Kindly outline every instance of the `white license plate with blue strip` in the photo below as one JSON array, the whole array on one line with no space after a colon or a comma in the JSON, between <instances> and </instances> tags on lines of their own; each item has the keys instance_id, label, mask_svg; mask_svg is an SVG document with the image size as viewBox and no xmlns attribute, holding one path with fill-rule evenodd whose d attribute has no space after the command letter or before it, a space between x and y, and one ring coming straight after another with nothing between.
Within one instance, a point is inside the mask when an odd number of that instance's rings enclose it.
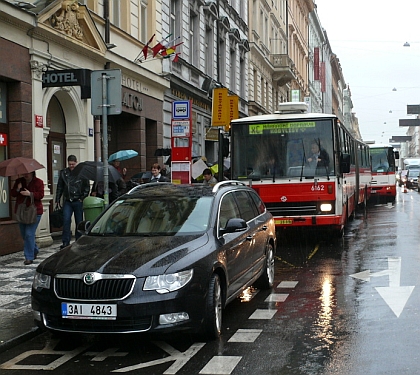
<instances>
[{"instance_id":1,"label":"white license plate with blue strip","mask_svg":"<svg viewBox=\"0 0 420 375\"><path fill-rule=\"evenodd\" d=\"M115 320L117 315L117 304L91 304L69 303L61 303L62 316L63 318L76 319L96 319L111 320Z\"/></svg>"}]
</instances>

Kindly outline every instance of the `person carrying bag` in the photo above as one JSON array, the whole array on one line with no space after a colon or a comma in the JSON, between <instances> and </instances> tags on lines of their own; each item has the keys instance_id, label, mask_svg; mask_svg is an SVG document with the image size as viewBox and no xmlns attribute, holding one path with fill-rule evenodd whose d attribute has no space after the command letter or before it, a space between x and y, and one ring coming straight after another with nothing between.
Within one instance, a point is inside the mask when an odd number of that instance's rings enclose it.
<instances>
[{"instance_id":1,"label":"person carrying bag","mask_svg":"<svg viewBox=\"0 0 420 375\"><path fill-rule=\"evenodd\" d=\"M34 171L23 175L15 181L13 188L11 190L11 196L16 198L16 202L15 209L16 219L19 223L19 227L22 238L24 242L24 254L25 258L24 265L30 265L36 259L39 249L36 243L35 238L36 231L43 212L42 200L44 196L44 183L41 179L37 178ZM35 218L33 217L35 210Z\"/></svg>"},{"instance_id":2,"label":"person carrying bag","mask_svg":"<svg viewBox=\"0 0 420 375\"><path fill-rule=\"evenodd\" d=\"M34 224L37 220L37 209L34 203L34 200L33 193L30 193L30 204L27 203L28 197L25 198L23 202L18 205L16 213L16 219L19 223L24 224Z\"/></svg>"}]
</instances>

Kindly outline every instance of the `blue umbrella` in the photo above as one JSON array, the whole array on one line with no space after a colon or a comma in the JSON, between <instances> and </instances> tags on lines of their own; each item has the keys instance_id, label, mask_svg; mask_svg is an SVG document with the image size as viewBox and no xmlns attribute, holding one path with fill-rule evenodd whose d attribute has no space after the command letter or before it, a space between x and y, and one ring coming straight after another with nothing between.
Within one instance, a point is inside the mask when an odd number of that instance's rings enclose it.
<instances>
[{"instance_id":1,"label":"blue umbrella","mask_svg":"<svg viewBox=\"0 0 420 375\"><path fill-rule=\"evenodd\" d=\"M110 155L108 161L111 162L117 160L121 161L130 159L138 155L138 152L137 152L133 150L120 150Z\"/></svg>"}]
</instances>

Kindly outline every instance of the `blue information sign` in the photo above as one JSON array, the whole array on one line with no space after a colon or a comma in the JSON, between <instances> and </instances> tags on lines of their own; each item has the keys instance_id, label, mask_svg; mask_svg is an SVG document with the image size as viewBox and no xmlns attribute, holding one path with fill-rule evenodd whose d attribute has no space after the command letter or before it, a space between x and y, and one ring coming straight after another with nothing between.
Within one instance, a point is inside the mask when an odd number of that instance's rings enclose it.
<instances>
[{"instance_id":1,"label":"blue information sign","mask_svg":"<svg viewBox=\"0 0 420 375\"><path fill-rule=\"evenodd\" d=\"M190 101L175 101L173 102L172 111L172 115L173 119L189 119L191 111L190 110Z\"/></svg>"}]
</instances>

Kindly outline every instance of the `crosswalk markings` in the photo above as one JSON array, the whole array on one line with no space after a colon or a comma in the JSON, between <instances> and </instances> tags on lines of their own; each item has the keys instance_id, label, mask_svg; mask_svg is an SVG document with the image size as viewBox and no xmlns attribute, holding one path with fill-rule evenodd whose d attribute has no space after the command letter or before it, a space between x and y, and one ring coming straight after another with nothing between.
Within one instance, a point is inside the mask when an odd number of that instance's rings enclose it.
<instances>
[{"instance_id":1,"label":"crosswalk markings","mask_svg":"<svg viewBox=\"0 0 420 375\"><path fill-rule=\"evenodd\" d=\"M298 283L298 281L283 281L276 287L279 288L295 288Z\"/></svg>"},{"instance_id":2,"label":"crosswalk markings","mask_svg":"<svg viewBox=\"0 0 420 375\"><path fill-rule=\"evenodd\" d=\"M269 303L272 302L283 302L286 300L289 295L290 294L286 294L272 293L274 294L270 294L265 300L265 302Z\"/></svg>"},{"instance_id":3,"label":"crosswalk markings","mask_svg":"<svg viewBox=\"0 0 420 375\"><path fill-rule=\"evenodd\" d=\"M277 310L273 309L256 309L254 313L249 317L249 319L253 319L268 320L272 319L273 317L277 312Z\"/></svg>"},{"instance_id":4,"label":"crosswalk markings","mask_svg":"<svg viewBox=\"0 0 420 375\"><path fill-rule=\"evenodd\" d=\"M240 356L214 356L199 373L200 374L223 375L229 375L235 368L239 362L243 358Z\"/></svg>"},{"instance_id":5,"label":"crosswalk markings","mask_svg":"<svg viewBox=\"0 0 420 375\"><path fill-rule=\"evenodd\" d=\"M43 350L30 351L22 354L7 362L0 365L0 368L6 369L15 369L48 370L55 369L84 351L89 347L87 346L81 347L69 352L54 351L56 343L53 339ZM180 352L164 342L155 342L153 343L167 352L170 356L153 361L123 368L117 369L111 372L128 372L137 369L149 367L160 364L174 362L163 374L175 374L206 344L202 343L194 343L186 352ZM207 375L230 375L234 370L242 358L242 356L213 356L198 374ZM230 343L253 343L262 334L263 330L259 329L238 329L228 341ZM18 363L29 356L37 354L51 354L60 355L62 357L44 366L34 365L23 365ZM103 361L108 357L128 355L124 352L118 352L116 348L110 348L101 353L97 352L87 352L83 355L89 356L93 356L92 361ZM272 319L277 312L277 309L269 309L256 309L248 319L261 320L267 320ZM286 301L289 294L283 293L272 293L263 301L266 303L277 303ZM298 283L297 281L283 281L278 284L276 288L281 289L294 289ZM18 288L23 286L17 283L13 286Z\"/></svg>"},{"instance_id":6,"label":"crosswalk markings","mask_svg":"<svg viewBox=\"0 0 420 375\"><path fill-rule=\"evenodd\" d=\"M262 330L260 329L238 329L234 335L227 341L230 342L239 342L243 343L254 342L262 332Z\"/></svg>"}]
</instances>

